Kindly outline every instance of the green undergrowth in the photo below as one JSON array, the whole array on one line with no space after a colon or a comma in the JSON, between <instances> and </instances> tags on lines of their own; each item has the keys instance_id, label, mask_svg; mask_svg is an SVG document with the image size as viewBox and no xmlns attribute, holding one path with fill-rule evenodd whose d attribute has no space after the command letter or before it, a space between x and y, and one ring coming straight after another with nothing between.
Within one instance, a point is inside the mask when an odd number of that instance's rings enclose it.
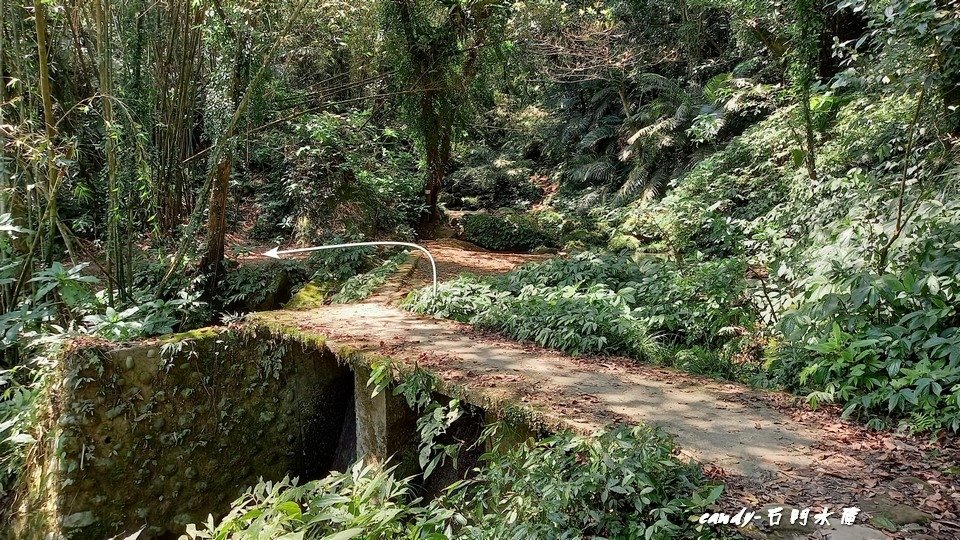
<instances>
[{"instance_id":1,"label":"green undergrowth","mask_svg":"<svg viewBox=\"0 0 960 540\"><path fill-rule=\"evenodd\" d=\"M576 200L568 197L556 197L551 200L551 206L538 208L533 211L522 212L502 209L492 213L466 215L461 221L459 234L462 239L493 251L520 252L534 251L538 248L559 248L570 251L578 251L605 244L613 228L610 217L611 213L602 209L578 209Z\"/></svg>"},{"instance_id":2,"label":"green undergrowth","mask_svg":"<svg viewBox=\"0 0 960 540\"><path fill-rule=\"evenodd\" d=\"M331 302L336 304L356 302L367 298L378 288L384 284L400 267L408 259L408 252L403 251L386 260L379 266L368 272L352 276L345 281L338 292L331 297Z\"/></svg>"},{"instance_id":3,"label":"green undergrowth","mask_svg":"<svg viewBox=\"0 0 960 540\"><path fill-rule=\"evenodd\" d=\"M536 221L524 214L507 212L494 214L470 214L463 217L461 237L465 240L481 247L495 251L516 252L525 252L541 246L553 246L556 242Z\"/></svg>"},{"instance_id":4,"label":"green undergrowth","mask_svg":"<svg viewBox=\"0 0 960 540\"><path fill-rule=\"evenodd\" d=\"M36 441L34 437L39 418L39 406L42 401L49 398L47 380L53 364L45 358L35 358L32 362L7 370L0 370L0 500L6 499L17 482L24 469L27 456ZM0 512L0 524L5 520L5 516Z\"/></svg>"},{"instance_id":5,"label":"green undergrowth","mask_svg":"<svg viewBox=\"0 0 960 540\"><path fill-rule=\"evenodd\" d=\"M299 309L315 307L330 303L347 303L359 301L366 298L387 281L399 268L408 256L406 250L391 255L379 254L371 247L359 247L340 250L320 251L309 259L309 264L315 269L310 279L296 290L289 301L284 307L288 309ZM336 239L338 243L344 240Z\"/></svg>"},{"instance_id":6,"label":"green undergrowth","mask_svg":"<svg viewBox=\"0 0 960 540\"><path fill-rule=\"evenodd\" d=\"M359 462L348 470L299 485L295 479L260 483L236 501L226 518L188 527L186 538L270 539L274 538L451 539L601 538L621 539L644 538L715 538L715 532L688 519L718 499L723 486L708 484L698 466L678 459L671 439L653 429L621 427L591 436L581 436L563 433L538 442L529 442L506 452L485 454L483 464L470 479L453 484L440 496L429 501L416 496L411 478L397 478L394 467L384 469Z\"/></svg>"},{"instance_id":7,"label":"green undergrowth","mask_svg":"<svg viewBox=\"0 0 960 540\"><path fill-rule=\"evenodd\" d=\"M463 515L466 522L457 537L482 539L563 538L712 538L713 532L690 521L688 517L719 499L723 485L709 485L699 466L679 459L672 440L659 431L644 427L620 427L591 436L580 436L564 433L496 455L490 455L484 467L462 489L449 491L445 501Z\"/></svg>"},{"instance_id":8,"label":"green undergrowth","mask_svg":"<svg viewBox=\"0 0 960 540\"><path fill-rule=\"evenodd\" d=\"M621 354L677 366L687 370L791 390L806 397L813 406L832 402L844 406L844 414L880 428L902 425L913 430L960 430L960 317L958 313L960 258L960 171L955 150L942 146L936 133L921 126L911 136L911 120L936 113L910 93L821 90L812 97L812 117L817 126L816 178L811 178L796 136L796 107L784 106L704 156L674 178L663 198L640 199L624 207L604 206L590 190L565 202L543 212L559 224L590 215L598 233L587 240L594 250L526 267L499 278L462 277L443 285L436 298L421 290L407 301L410 310L467 322L520 339L574 353ZM590 206L589 213L578 212L577 206Z\"/></svg>"},{"instance_id":9,"label":"green undergrowth","mask_svg":"<svg viewBox=\"0 0 960 540\"><path fill-rule=\"evenodd\" d=\"M540 201L544 195L543 190L532 183L530 178L533 173L532 168L533 162L522 158L522 148L512 152L496 152L486 146L474 146L469 149L464 157L467 162L464 166L451 173L447 190L444 195L446 207L468 210L512 208L525 208Z\"/></svg>"},{"instance_id":10,"label":"green undergrowth","mask_svg":"<svg viewBox=\"0 0 960 540\"><path fill-rule=\"evenodd\" d=\"M619 229L646 244L658 243L675 256L722 260L735 258L747 265L748 297L758 314L757 326L766 329L764 365L771 380L806 396L812 405L832 401L844 405L844 413L880 428L903 422L914 430L960 429L960 320L956 311L960 262L960 200L956 197L960 171L954 154L944 151L930 131L920 129L910 141L909 123L920 106L912 94L873 95L822 93L815 98L814 114L822 126L816 163L818 176L813 181L791 156L797 146L782 134L791 130L792 109L778 112L700 163L677 181L675 189L660 202L637 204Z\"/></svg>"},{"instance_id":11,"label":"green undergrowth","mask_svg":"<svg viewBox=\"0 0 960 540\"><path fill-rule=\"evenodd\" d=\"M418 170L417 156L407 128L389 121L385 125L372 119L369 111L351 110L340 113L332 111L299 116L262 135L251 156L250 175L241 182L239 189L261 209L251 232L254 237L279 243L293 239L299 243L316 244L332 231L339 235L362 235L368 238L383 236L407 239L412 233L408 224L416 223L423 208L420 196L422 179Z\"/></svg>"},{"instance_id":12,"label":"green undergrowth","mask_svg":"<svg viewBox=\"0 0 960 540\"><path fill-rule=\"evenodd\" d=\"M627 355L636 359L668 363L673 361L698 362L695 371L728 375L732 372L752 368L732 364L732 356L747 344L745 338L747 327L755 316L750 305L743 301L744 281L742 263L734 259L679 265L671 260L650 256L635 258L623 253L582 252L574 256L523 266L504 276L481 278L465 274L442 285L435 297L426 288L411 295L406 304L411 311L449 318L502 332L516 339L530 341L576 354L602 353ZM709 360L676 352L682 349L692 349ZM727 361L720 362L725 352Z\"/></svg>"},{"instance_id":13,"label":"green undergrowth","mask_svg":"<svg viewBox=\"0 0 960 540\"><path fill-rule=\"evenodd\" d=\"M278 308L294 288L302 286L308 279L313 268L307 261L283 260L257 265L239 265L225 277L218 292L223 297L220 302L222 310L244 312Z\"/></svg>"}]
</instances>

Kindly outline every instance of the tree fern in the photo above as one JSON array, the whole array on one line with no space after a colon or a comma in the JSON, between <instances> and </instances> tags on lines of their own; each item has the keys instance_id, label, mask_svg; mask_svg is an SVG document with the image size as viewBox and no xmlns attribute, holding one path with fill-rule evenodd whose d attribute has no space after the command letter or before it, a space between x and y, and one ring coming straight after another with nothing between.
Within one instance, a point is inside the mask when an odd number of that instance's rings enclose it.
<instances>
[{"instance_id":1,"label":"tree fern","mask_svg":"<svg viewBox=\"0 0 960 540\"><path fill-rule=\"evenodd\" d=\"M565 177L570 181L578 185L586 185L609 184L616 177L617 165L609 156L601 156L589 161L584 161L575 165L565 173Z\"/></svg>"},{"instance_id":2,"label":"tree fern","mask_svg":"<svg viewBox=\"0 0 960 540\"><path fill-rule=\"evenodd\" d=\"M579 146L582 149L594 149L599 143L613 139L615 139L619 131L618 127L614 125L607 124L596 127L587 133L580 141Z\"/></svg>"}]
</instances>

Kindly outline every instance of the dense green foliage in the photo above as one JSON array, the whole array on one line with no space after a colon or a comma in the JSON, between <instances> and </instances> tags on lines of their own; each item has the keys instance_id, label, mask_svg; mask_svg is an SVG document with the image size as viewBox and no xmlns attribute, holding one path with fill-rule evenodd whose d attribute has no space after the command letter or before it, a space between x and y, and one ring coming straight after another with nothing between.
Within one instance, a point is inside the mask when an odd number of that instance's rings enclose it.
<instances>
[{"instance_id":1,"label":"dense green foliage","mask_svg":"<svg viewBox=\"0 0 960 540\"><path fill-rule=\"evenodd\" d=\"M288 128L272 133L257 149L252 167L271 177L265 179L256 173L247 188L253 196L259 213L253 230L254 236L281 241L290 238L308 242L319 240L324 232L373 237L388 230L406 238L412 234L409 227L420 215L422 204L418 199L419 186L415 156L407 138L395 129L370 123L370 113L358 112L340 115L329 112L305 116L290 122ZM276 174L280 181L273 181Z\"/></svg>"},{"instance_id":2,"label":"dense green foliage","mask_svg":"<svg viewBox=\"0 0 960 540\"><path fill-rule=\"evenodd\" d=\"M541 246L547 247L555 242L545 233L537 222L525 215L509 213L501 214L481 214L466 214L461 222L462 230L461 237L466 240L484 248L496 251L528 251Z\"/></svg>"},{"instance_id":3,"label":"dense green foliage","mask_svg":"<svg viewBox=\"0 0 960 540\"><path fill-rule=\"evenodd\" d=\"M288 479L258 484L234 503L231 512L218 522L211 520L200 527L189 525L185 536L189 539L244 539L321 538L336 539L361 538L374 540L401 539L428 539L445 538L441 533L452 512L443 510L434 503L429 506L414 498L408 481L394 478L392 469L384 470L358 462L351 470L300 485Z\"/></svg>"},{"instance_id":4,"label":"dense green foliage","mask_svg":"<svg viewBox=\"0 0 960 540\"><path fill-rule=\"evenodd\" d=\"M262 1L68 2L0 1L0 445L0 493L9 487L30 444L24 427L34 419L49 351L69 337L87 336L123 342L234 319L236 313L273 307L308 278L338 292L334 302L364 299L398 267L367 248L315 254L305 261L261 264L248 256L277 245L387 239L421 241L445 230L492 251L562 250L558 257L496 278L464 276L409 298L409 309L465 322L575 354L616 354L795 392L813 404L832 403L871 427L958 432L960 423L960 5L957 0L787 0L592 0L583 2L474 0ZM493 461L459 495L428 504L410 497L410 486L386 472L363 469L296 487L289 481L260 485L218 529L223 538L264 525L286 531L314 518L317 532L358 525L371 535L471 534L487 527L507 535L584 533L583 513L622 509L622 498L596 498L602 467L643 467L656 513L639 514L644 530L669 537L689 491L687 468L644 461L667 448L646 433L620 434L594 440L557 439ZM642 528L601 512L590 523L599 535L632 535ZM524 500L511 522L490 497ZM438 438L450 409L435 409L429 427ZM569 449L618 458L571 462ZM453 456L427 448L424 465ZM458 222L443 221L444 210L465 210ZM564 496L535 507L551 487ZM549 483L565 473L566 489Z\"/></svg>"},{"instance_id":5,"label":"dense green foliage","mask_svg":"<svg viewBox=\"0 0 960 540\"><path fill-rule=\"evenodd\" d=\"M479 279L467 276L443 284L436 297L423 290L408 301L414 311L452 318L504 332L516 338L576 353L604 353L625 354L638 359L670 362L676 347L710 346L734 353L747 346L746 327L753 324L755 313L744 297L743 264L735 260L712 261L681 267L668 260L650 256L636 260L625 254L602 254L584 252L567 259L555 259L522 267L500 278ZM697 369L707 372L731 370L714 355L714 362Z\"/></svg>"},{"instance_id":6,"label":"dense green foliage","mask_svg":"<svg viewBox=\"0 0 960 540\"><path fill-rule=\"evenodd\" d=\"M712 532L690 521L689 516L718 499L722 486L708 486L699 467L681 461L676 457L674 445L659 432L648 428L619 427L592 437L562 434L533 445L525 445L490 459L463 491L449 495L468 522L459 536L478 539L567 538L599 537L608 538L682 538L713 537Z\"/></svg>"},{"instance_id":7,"label":"dense green foliage","mask_svg":"<svg viewBox=\"0 0 960 540\"><path fill-rule=\"evenodd\" d=\"M260 483L235 502L232 510L224 519L188 528L187 538L227 539L318 538L407 539L496 539L605 537L613 539L642 538L711 538L711 531L687 519L717 499L722 488L707 485L699 467L677 459L672 441L650 428L620 428L588 437L565 433L502 453L491 453L473 478L450 487L444 495L428 502L414 496L413 478L397 479L392 468L386 470L358 463L349 470L301 485L289 480Z\"/></svg>"},{"instance_id":8,"label":"dense green foliage","mask_svg":"<svg viewBox=\"0 0 960 540\"><path fill-rule=\"evenodd\" d=\"M37 362L44 365L16 368L9 370L0 371L0 388L4 389L0 397L0 495L6 496L21 475L27 454L35 440L33 434L33 429L37 422L40 400L46 391L44 380L50 368L48 361L38 358Z\"/></svg>"},{"instance_id":9,"label":"dense green foliage","mask_svg":"<svg viewBox=\"0 0 960 540\"><path fill-rule=\"evenodd\" d=\"M952 299L957 251L951 240L955 223L956 165L935 156L924 162L916 148L910 158L895 155L907 145L900 126L921 105L906 96L841 98L826 92L813 107L814 114L824 115L817 161L819 179L813 182L789 162L790 143L778 137L789 115L777 114L754 127L681 178L675 190L657 204L637 206L619 228L644 243L657 242L674 253L698 252L711 258L737 257L751 265L749 299L776 337L768 356L771 374L790 387L807 392L812 402L837 401L846 405L846 413L863 413L882 426L880 416L907 416L917 428L957 427L956 380L960 351L952 339L958 325ZM925 166L948 182L933 187L922 180ZM901 182L918 187L903 194Z\"/></svg>"},{"instance_id":10,"label":"dense green foliage","mask_svg":"<svg viewBox=\"0 0 960 540\"><path fill-rule=\"evenodd\" d=\"M331 303L349 303L365 299L386 281L400 266L408 257L408 252L401 252L367 273L352 276L345 281L341 288L331 299Z\"/></svg>"}]
</instances>

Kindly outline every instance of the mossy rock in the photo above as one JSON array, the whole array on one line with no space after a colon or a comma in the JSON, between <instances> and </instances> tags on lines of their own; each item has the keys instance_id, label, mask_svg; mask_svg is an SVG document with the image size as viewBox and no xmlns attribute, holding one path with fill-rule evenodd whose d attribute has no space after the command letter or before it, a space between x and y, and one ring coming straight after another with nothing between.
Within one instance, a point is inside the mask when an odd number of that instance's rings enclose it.
<instances>
[{"instance_id":1,"label":"mossy rock","mask_svg":"<svg viewBox=\"0 0 960 540\"><path fill-rule=\"evenodd\" d=\"M324 305L331 294L337 290L337 283L329 281L311 281L293 295L289 302L283 307L286 309L301 309L318 307Z\"/></svg>"},{"instance_id":2,"label":"mossy rock","mask_svg":"<svg viewBox=\"0 0 960 540\"><path fill-rule=\"evenodd\" d=\"M920 524L926 524L931 520L931 516L920 510L913 507L896 501L884 495L879 495L870 499L863 500L860 504L860 509L871 516L870 522L876 526L890 530L891 525L901 526L913 523Z\"/></svg>"},{"instance_id":3,"label":"mossy rock","mask_svg":"<svg viewBox=\"0 0 960 540\"><path fill-rule=\"evenodd\" d=\"M608 249L612 251L620 251L624 250L635 251L639 249L641 244L639 240L634 236L623 234L618 234L611 238L608 243Z\"/></svg>"}]
</instances>

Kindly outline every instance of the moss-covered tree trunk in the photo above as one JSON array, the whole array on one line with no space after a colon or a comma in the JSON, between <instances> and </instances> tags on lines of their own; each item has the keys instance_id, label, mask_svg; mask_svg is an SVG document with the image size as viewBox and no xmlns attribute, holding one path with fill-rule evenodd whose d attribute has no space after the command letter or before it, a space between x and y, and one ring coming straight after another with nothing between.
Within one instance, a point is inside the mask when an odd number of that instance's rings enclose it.
<instances>
[{"instance_id":1,"label":"moss-covered tree trunk","mask_svg":"<svg viewBox=\"0 0 960 540\"><path fill-rule=\"evenodd\" d=\"M438 197L443 188L451 154L452 122L444 112L445 104L436 98L434 91L424 91L421 100L421 116L426 127L424 131L424 141L427 170L424 193L427 210L422 219L422 225L431 225L437 222L438 217Z\"/></svg>"},{"instance_id":2,"label":"moss-covered tree trunk","mask_svg":"<svg viewBox=\"0 0 960 540\"><path fill-rule=\"evenodd\" d=\"M464 5L453 3L436 11L437 6L415 0L392 0L391 5L397 18L387 30L398 39L401 77L405 78L408 92L418 97L412 109L414 121L423 143L427 171L424 186L424 200L426 211L421 219L421 227L426 228L438 220L437 206L449 164L456 119L470 99L470 85L479 74L482 50L486 44L487 31L495 9L486 5L473 5L467 10Z\"/></svg>"},{"instance_id":3,"label":"moss-covered tree trunk","mask_svg":"<svg viewBox=\"0 0 960 540\"><path fill-rule=\"evenodd\" d=\"M206 243L200 268L208 274L207 289L209 295L214 293L222 276L222 264L225 252L226 217L233 160L233 138L236 133L236 126L249 100L249 95L253 85L248 83L247 76L248 55L244 52L249 30L238 31L221 11L221 15L234 44L235 50L230 67L230 81L228 89L228 98L232 108L230 123L219 144L223 145L215 167L210 190L206 231Z\"/></svg>"}]
</instances>

